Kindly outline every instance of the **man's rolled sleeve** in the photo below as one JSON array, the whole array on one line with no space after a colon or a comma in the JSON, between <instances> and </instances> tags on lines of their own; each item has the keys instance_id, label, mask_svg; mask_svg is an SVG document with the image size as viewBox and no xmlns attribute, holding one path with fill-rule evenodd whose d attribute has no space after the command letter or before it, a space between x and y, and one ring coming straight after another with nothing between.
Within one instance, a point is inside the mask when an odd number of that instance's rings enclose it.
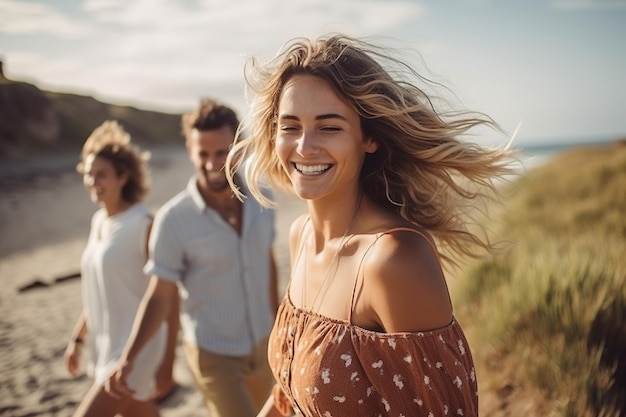
<instances>
[{"instance_id":1,"label":"man's rolled sleeve","mask_svg":"<svg viewBox=\"0 0 626 417\"><path fill-rule=\"evenodd\" d=\"M183 247L173 227L171 227L172 219L167 216L167 213L161 215L157 212L149 242L149 249L150 257L144 268L144 273L157 276L161 279L172 281L180 281L182 277L182 273L184 269L184 256Z\"/></svg>"}]
</instances>

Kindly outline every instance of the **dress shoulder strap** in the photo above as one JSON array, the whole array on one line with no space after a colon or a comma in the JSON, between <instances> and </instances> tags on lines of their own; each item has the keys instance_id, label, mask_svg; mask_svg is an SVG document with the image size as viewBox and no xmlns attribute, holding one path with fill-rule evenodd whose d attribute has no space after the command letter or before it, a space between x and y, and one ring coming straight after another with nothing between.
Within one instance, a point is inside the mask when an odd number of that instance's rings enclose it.
<instances>
[{"instance_id":1,"label":"dress shoulder strap","mask_svg":"<svg viewBox=\"0 0 626 417\"><path fill-rule=\"evenodd\" d=\"M426 232L416 228L406 227L396 227L383 232L378 233L373 241L364 252L359 264L351 296L350 309L348 316L349 323L352 323L352 315L354 308L356 290L358 284L361 280L363 275L362 272L362 268L365 260L376 243L382 236L398 231L409 231L420 235L428 242L437 258L439 265L441 265L439 254L435 243L432 237Z\"/></svg>"}]
</instances>

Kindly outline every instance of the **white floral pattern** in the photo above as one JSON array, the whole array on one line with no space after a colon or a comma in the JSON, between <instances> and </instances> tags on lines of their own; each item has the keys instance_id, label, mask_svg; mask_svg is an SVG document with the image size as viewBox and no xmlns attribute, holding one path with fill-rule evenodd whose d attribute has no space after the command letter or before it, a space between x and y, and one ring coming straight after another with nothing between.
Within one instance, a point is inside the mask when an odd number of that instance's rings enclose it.
<instances>
[{"instance_id":1,"label":"white floral pattern","mask_svg":"<svg viewBox=\"0 0 626 417\"><path fill-rule=\"evenodd\" d=\"M477 416L478 410L477 386L474 367L464 334L455 319L446 327L428 332L386 334L369 331L339 320L332 319L296 308L285 298L280 308L270 339L268 358L278 383L274 391L275 402L285 415L292 412L308 417L359 415L374 416L443 416L448 415Z\"/></svg>"}]
</instances>

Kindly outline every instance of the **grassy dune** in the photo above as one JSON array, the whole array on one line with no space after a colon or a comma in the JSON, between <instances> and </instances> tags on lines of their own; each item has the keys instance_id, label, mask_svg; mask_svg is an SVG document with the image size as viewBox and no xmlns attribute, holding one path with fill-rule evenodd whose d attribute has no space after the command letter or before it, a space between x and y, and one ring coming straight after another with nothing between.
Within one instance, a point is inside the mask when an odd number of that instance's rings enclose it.
<instances>
[{"instance_id":1,"label":"grassy dune","mask_svg":"<svg viewBox=\"0 0 626 417\"><path fill-rule=\"evenodd\" d=\"M626 414L626 142L622 141L606 147L573 149L530 171L506 188L505 208L496 217L483 220L496 239L511 243L501 254L472 263L462 279L456 281L454 290L456 314L466 324L478 365L482 392L488 392L482 415L610 416Z\"/></svg>"}]
</instances>

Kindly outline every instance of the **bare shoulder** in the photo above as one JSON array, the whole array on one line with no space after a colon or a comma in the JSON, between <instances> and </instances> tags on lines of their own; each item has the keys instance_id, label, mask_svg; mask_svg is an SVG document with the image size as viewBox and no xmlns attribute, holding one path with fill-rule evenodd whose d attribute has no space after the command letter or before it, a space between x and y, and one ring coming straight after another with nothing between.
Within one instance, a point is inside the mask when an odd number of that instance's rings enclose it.
<instances>
[{"instance_id":1,"label":"bare shoulder","mask_svg":"<svg viewBox=\"0 0 626 417\"><path fill-rule=\"evenodd\" d=\"M308 218L308 215L304 214L297 217L291 224L289 234L289 239L291 244L297 244L301 234L304 226Z\"/></svg>"},{"instance_id":2,"label":"bare shoulder","mask_svg":"<svg viewBox=\"0 0 626 417\"><path fill-rule=\"evenodd\" d=\"M292 256L300 240L303 229L308 219L308 215L304 214L297 217L292 223L290 227L289 234L289 246Z\"/></svg>"},{"instance_id":3,"label":"bare shoulder","mask_svg":"<svg viewBox=\"0 0 626 417\"><path fill-rule=\"evenodd\" d=\"M366 257L364 267L364 294L379 325L385 332L418 331L432 330L448 325L452 319L452 309L448 290L442 270L430 236L425 232L404 229L386 233L379 237Z\"/></svg>"}]
</instances>

